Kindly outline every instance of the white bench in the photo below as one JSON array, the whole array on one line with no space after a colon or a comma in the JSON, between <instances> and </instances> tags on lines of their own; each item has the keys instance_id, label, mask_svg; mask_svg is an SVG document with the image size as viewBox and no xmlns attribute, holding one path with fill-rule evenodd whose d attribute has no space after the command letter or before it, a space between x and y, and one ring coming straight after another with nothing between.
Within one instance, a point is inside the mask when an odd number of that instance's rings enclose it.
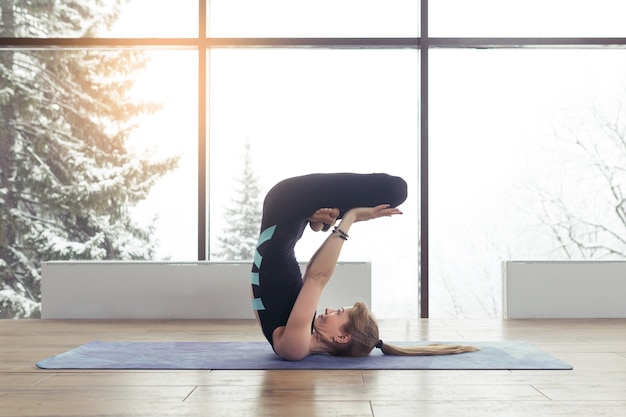
<instances>
[{"instance_id":1,"label":"white bench","mask_svg":"<svg viewBox=\"0 0 626 417\"><path fill-rule=\"evenodd\" d=\"M235 262L139 262L49 261L42 264L42 319L254 319L250 298L250 281L251 263ZM322 297L320 307L339 307L353 304L358 299L371 305L371 264L367 262L340 262ZM306 264L300 264L303 271Z\"/></svg>"},{"instance_id":2,"label":"white bench","mask_svg":"<svg viewBox=\"0 0 626 417\"><path fill-rule=\"evenodd\" d=\"M504 318L626 318L626 261L505 261L503 267L503 296Z\"/></svg>"}]
</instances>

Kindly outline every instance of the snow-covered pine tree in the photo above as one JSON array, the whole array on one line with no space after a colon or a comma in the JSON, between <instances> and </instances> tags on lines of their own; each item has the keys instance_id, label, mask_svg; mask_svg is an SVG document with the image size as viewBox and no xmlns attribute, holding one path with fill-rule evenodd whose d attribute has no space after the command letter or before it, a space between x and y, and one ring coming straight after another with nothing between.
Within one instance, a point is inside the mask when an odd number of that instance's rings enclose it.
<instances>
[{"instance_id":1,"label":"snow-covered pine tree","mask_svg":"<svg viewBox=\"0 0 626 417\"><path fill-rule=\"evenodd\" d=\"M129 152L126 143L138 115L155 111L159 106L148 102L139 103L129 95L130 88L148 61L139 50L28 50L9 49L0 51L0 318L38 317L40 313L40 265L46 260L89 259L150 259L155 249L150 230L137 227L127 209L146 197L154 182L177 165L177 158L171 158L155 162ZM0 37L94 37L117 19L122 1L94 0L86 2L63 0L50 1L4 0L0 3Z\"/></svg>"},{"instance_id":2,"label":"snow-covered pine tree","mask_svg":"<svg viewBox=\"0 0 626 417\"><path fill-rule=\"evenodd\" d=\"M232 197L230 206L226 208L225 218L227 223L222 235L218 237L219 249L213 254L212 259L221 260L238 260L251 261L257 244L261 218L260 187L257 176L252 167L250 142L246 141L244 147L243 164L241 174L235 180L234 193Z\"/></svg>"}]
</instances>

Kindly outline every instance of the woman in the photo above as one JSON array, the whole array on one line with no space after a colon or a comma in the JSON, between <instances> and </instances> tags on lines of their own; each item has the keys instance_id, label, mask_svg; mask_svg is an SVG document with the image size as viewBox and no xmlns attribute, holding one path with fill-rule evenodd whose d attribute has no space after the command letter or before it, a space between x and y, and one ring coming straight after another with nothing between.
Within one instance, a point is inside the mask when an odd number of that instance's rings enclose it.
<instances>
[{"instance_id":1,"label":"woman","mask_svg":"<svg viewBox=\"0 0 626 417\"><path fill-rule=\"evenodd\" d=\"M280 182L269 191L264 202L261 230L252 268L252 305L265 336L277 354L287 360L300 360L311 354L326 353L334 355L365 356L376 346L386 354L404 355L445 354L471 351L476 349L462 346L434 346L402 348L383 343L379 338L377 323L365 304L360 302L349 308L327 309L316 318L316 311L323 290L333 273L341 250L348 237L353 223L402 214L397 207L406 199L407 185L403 179L385 174L363 174L339 173L335 174L314 174L287 179ZM302 276L295 254L295 246L308 224L314 231L327 230L340 221L312 257Z\"/></svg>"}]
</instances>

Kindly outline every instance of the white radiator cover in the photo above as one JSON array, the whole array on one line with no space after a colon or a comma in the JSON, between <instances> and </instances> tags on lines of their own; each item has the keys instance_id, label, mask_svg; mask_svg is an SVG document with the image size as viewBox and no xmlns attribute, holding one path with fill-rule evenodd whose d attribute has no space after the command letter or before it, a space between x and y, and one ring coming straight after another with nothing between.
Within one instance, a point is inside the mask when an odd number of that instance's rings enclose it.
<instances>
[{"instance_id":1,"label":"white radiator cover","mask_svg":"<svg viewBox=\"0 0 626 417\"><path fill-rule=\"evenodd\" d=\"M626 318L626 261L504 261L503 266L503 297L504 317L512 319L521 318Z\"/></svg>"},{"instance_id":2,"label":"white radiator cover","mask_svg":"<svg viewBox=\"0 0 626 417\"><path fill-rule=\"evenodd\" d=\"M251 263L229 262L137 262L49 261L42 264L42 319L254 319L250 298L250 281ZM320 308L348 306L360 300L371 305L371 262L340 262L320 301ZM306 264L300 264L303 272Z\"/></svg>"}]
</instances>

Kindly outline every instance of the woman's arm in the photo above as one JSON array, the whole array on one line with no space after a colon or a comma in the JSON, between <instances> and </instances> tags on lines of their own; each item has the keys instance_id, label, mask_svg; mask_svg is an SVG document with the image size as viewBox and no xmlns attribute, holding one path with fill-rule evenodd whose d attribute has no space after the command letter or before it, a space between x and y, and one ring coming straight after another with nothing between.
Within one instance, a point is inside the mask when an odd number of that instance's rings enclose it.
<instances>
[{"instance_id":1,"label":"woman's arm","mask_svg":"<svg viewBox=\"0 0 626 417\"><path fill-rule=\"evenodd\" d=\"M311 321L317 309L322 292L325 286L329 281L335 269L340 253L345 241L339 233L331 233L312 257L308 264L303 278L304 282L290 315L286 326L276 329L273 339L276 352L282 357L289 360L298 360L302 359L310 354L311 340ZM387 204L369 208L356 208L346 212L337 227L347 233L354 222L362 221L402 213L396 208L390 208Z\"/></svg>"},{"instance_id":2,"label":"woman's arm","mask_svg":"<svg viewBox=\"0 0 626 417\"><path fill-rule=\"evenodd\" d=\"M330 279L334 271L340 252L345 240L335 233L331 233L315 253L308 264L303 277L303 284L285 327L278 328L274 333L273 339L274 343L273 347L278 355L287 360L299 360L309 355L311 346L311 322L319 303L323 289ZM347 232L354 221L354 214L347 212L337 227Z\"/></svg>"},{"instance_id":3,"label":"woman's arm","mask_svg":"<svg viewBox=\"0 0 626 417\"><path fill-rule=\"evenodd\" d=\"M329 281L334 271L342 247L345 240L341 238L338 234L332 233L326 240L322 246L317 250L308 263L304 276L305 282L308 277L315 277L321 281L324 286ZM337 228L346 233L350 230L351 225L355 222L364 221L381 217L391 216L395 214L401 214L400 209L389 207L389 205L380 205L375 207L354 208L346 213L337 227ZM329 238L333 238L331 242Z\"/></svg>"}]
</instances>

